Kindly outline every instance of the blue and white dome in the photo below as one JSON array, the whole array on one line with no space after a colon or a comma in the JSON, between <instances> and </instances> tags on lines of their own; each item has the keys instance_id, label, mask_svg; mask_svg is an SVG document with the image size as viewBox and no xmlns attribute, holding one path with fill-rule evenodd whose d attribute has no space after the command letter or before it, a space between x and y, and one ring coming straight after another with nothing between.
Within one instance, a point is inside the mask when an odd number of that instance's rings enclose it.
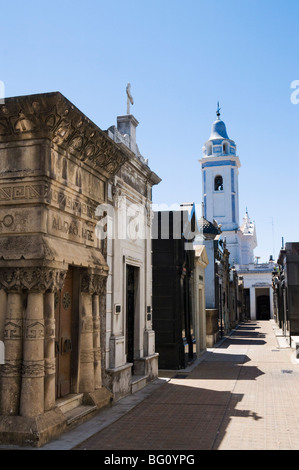
<instances>
[{"instance_id":1,"label":"blue and white dome","mask_svg":"<svg viewBox=\"0 0 299 470\"><path fill-rule=\"evenodd\" d=\"M211 134L209 140L222 139L228 139L229 141L229 138L227 134L225 123L222 120L218 119L212 124Z\"/></svg>"},{"instance_id":2,"label":"blue and white dome","mask_svg":"<svg viewBox=\"0 0 299 470\"><path fill-rule=\"evenodd\" d=\"M217 116L216 121L212 124L211 133L210 137L203 147L203 156L205 157L226 156L231 155L236 156L236 145L234 141L229 138L227 132L225 123L220 119L220 110L218 105Z\"/></svg>"}]
</instances>

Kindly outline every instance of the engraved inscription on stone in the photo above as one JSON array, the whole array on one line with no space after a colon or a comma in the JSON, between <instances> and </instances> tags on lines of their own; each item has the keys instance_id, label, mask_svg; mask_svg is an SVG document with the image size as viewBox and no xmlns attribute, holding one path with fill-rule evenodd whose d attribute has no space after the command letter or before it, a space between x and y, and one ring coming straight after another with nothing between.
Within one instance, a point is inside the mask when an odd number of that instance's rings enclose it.
<instances>
[{"instance_id":1,"label":"engraved inscription on stone","mask_svg":"<svg viewBox=\"0 0 299 470\"><path fill-rule=\"evenodd\" d=\"M94 241L94 228L93 224L88 224L76 219L72 219L67 217L63 217L55 214L51 216L51 219L49 228L49 232L59 236L63 238L70 239L82 243L90 242L93 243Z\"/></svg>"}]
</instances>

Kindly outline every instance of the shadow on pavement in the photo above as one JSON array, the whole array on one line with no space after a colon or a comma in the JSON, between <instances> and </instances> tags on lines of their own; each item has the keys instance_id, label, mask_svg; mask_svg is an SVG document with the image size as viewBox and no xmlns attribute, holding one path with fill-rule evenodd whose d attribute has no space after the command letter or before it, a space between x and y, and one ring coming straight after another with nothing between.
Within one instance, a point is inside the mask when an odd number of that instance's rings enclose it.
<instances>
[{"instance_id":1,"label":"shadow on pavement","mask_svg":"<svg viewBox=\"0 0 299 470\"><path fill-rule=\"evenodd\" d=\"M247 419L256 420L262 419L252 410L236 409L244 395L227 391L219 391L208 388L192 386L192 380L187 379L188 385L170 382L164 385L158 390L116 422L75 447L71 450L209 450L216 449L219 444L232 417L237 416Z\"/></svg>"},{"instance_id":2,"label":"shadow on pavement","mask_svg":"<svg viewBox=\"0 0 299 470\"><path fill-rule=\"evenodd\" d=\"M249 420L257 421L263 418L251 409L242 409L242 401L245 394L233 392L236 382L242 380L250 381L255 380L264 373L257 367L248 365L250 360L247 355L239 351L235 354L227 351L227 347L236 345L241 346L265 344L264 335L252 330L249 334L247 329L247 333L241 330L236 330L236 334L224 341L221 346L205 353L202 361L189 373L174 374L170 381L161 386L138 405L117 421L99 432L77 446L72 450L210 450L219 448L233 417L244 418L244 427Z\"/></svg>"}]
</instances>

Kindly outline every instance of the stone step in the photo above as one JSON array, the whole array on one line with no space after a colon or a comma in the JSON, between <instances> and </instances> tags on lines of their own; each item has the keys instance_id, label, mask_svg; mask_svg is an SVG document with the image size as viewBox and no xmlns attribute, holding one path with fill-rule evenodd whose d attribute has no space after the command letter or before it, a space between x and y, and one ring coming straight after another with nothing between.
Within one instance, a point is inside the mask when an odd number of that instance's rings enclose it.
<instances>
[{"instance_id":1,"label":"stone step","mask_svg":"<svg viewBox=\"0 0 299 470\"><path fill-rule=\"evenodd\" d=\"M65 397L61 398L56 401L56 405L61 409L62 413L66 414L66 413L83 404L83 394L70 394L72 395L68 395Z\"/></svg>"},{"instance_id":2,"label":"stone step","mask_svg":"<svg viewBox=\"0 0 299 470\"><path fill-rule=\"evenodd\" d=\"M85 416L98 409L96 405L87 405L83 404L83 394L73 394L57 400L56 403L57 405L65 416L67 421L67 425L70 425L78 421L82 421Z\"/></svg>"},{"instance_id":3,"label":"stone step","mask_svg":"<svg viewBox=\"0 0 299 470\"><path fill-rule=\"evenodd\" d=\"M131 392L132 394L145 387L147 383L147 376L135 376L133 375L131 379Z\"/></svg>"},{"instance_id":4,"label":"stone step","mask_svg":"<svg viewBox=\"0 0 299 470\"><path fill-rule=\"evenodd\" d=\"M82 420L85 416L91 413L97 409L98 408L94 405L80 405L75 408L64 413L67 419L67 425L73 424L74 422Z\"/></svg>"}]
</instances>

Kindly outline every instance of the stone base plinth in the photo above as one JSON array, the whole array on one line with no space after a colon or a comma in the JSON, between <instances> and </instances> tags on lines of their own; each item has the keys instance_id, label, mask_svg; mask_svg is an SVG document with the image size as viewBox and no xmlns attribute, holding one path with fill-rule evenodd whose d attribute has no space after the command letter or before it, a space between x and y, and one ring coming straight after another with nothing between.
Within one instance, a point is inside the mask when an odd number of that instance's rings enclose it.
<instances>
[{"instance_id":1,"label":"stone base plinth","mask_svg":"<svg viewBox=\"0 0 299 470\"><path fill-rule=\"evenodd\" d=\"M107 375L106 376L108 382L107 385L111 391L113 396L113 400L116 401L130 394L131 392L131 386L132 364L128 363L120 367L108 369L106 371Z\"/></svg>"},{"instance_id":2,"label":"stone base plinth","mask_svg":"<svg viewBox=\"0 0 299 470\"><path fill-rule=\"evenodd\" d=\"M100 409L107 406L111 403L113 399L113 395L112 394L109 390L104 387L101 387L101 388L94 391L95 392L88 393L84 395L84 400L85 404L90 404L94 405L99 409Z\"/></svg>"},{"instance_id":3,"label":"stone base plinth","mask_svg":"<svg viewBox=\"0 0 299 470\"><path fill-rule=\"evenodd\" d=\"M56 408L40 416L36 417L8 416L0 416L0 444L35 447L40 447L46 444L46 443L62 434L66 429L66 418L59 408Z\"/></svg>"},{"instance_id":4,"label":"stone base plinth","mask_svg":"<svg viewBox=\"0 0 299 470\"><path fill-rule=\"evenodd\" d=\"M147 380L147 382L150 382L154 380L158 377L158 363L159 353L154 353L156 354L135 360L134 361L134 373L137 375L141 375L146 376Z\"/></svg>"}]
</instances>

